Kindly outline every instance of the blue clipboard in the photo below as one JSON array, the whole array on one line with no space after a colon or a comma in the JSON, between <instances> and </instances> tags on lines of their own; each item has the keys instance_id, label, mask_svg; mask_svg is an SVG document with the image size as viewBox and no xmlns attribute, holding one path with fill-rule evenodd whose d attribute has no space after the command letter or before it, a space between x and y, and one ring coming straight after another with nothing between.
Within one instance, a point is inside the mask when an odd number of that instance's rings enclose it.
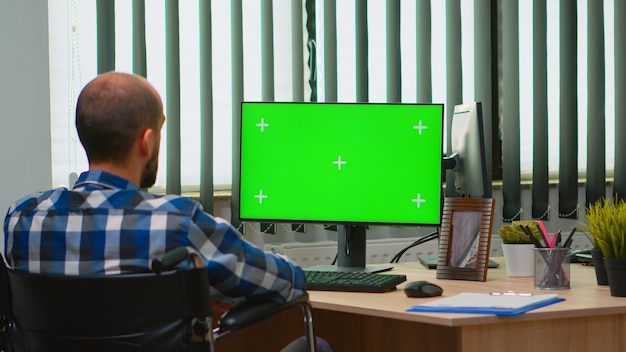
<instances>
[{"instance_id":1,"label":"blue clipboard","mask_svg":"<svg viewBox=\"0 0 626 352\"><path fill-rule=\"evenodd\" d=\"M488 314L502 316L516 316L532 310L556 303L566 300L554 294L520 296L522 295L497 295L473 293L462 293L457 295L440 299L411 307L406 312L447 313L478 314Z\"/></svg>"}]
</instances>

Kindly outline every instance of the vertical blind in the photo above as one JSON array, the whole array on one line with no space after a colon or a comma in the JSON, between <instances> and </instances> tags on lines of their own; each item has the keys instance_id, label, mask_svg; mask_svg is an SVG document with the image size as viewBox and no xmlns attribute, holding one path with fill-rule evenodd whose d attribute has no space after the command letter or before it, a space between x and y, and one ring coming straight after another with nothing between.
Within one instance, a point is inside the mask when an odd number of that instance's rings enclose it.
<instances>
[{"instance_id":1,"label":"vertical blind","mask_svg":"<svg viewBox=\"0 0 626 352\"><path fill-rule=\"evenodd\" d=\"M96 0L95 6L75 16L96 16L97 73L119 68L119 50L116 41L129 33L120 33L118 19L127 15L132 25L132 70L151 79L150 62L160 59L150 49L152 41L164 41L166 128L166 193L182 193L186 172L180 171L186 153L182 151L189 138L181 132L192 122L200 131L200 200L212 211L216 159L223 154L237 155L239 146L218 144L214 137L221 122L231 121L230 131L236 131L241 100L445 102L448 133L454 105L476 100L483 103L489 175L502 180L502 218L507 221L525 217L548 219L554 207L559 217L576 218L581 207L577 189L584 183L587 204L606 196L607 185L613 180L613 194L626 193L626 162L612 156L625 145L621 137L626 130L624 98L626 91L625 44L617 39L625 28L626 5L622 1L492 0L401 1L397 0L309 0L213 1L183 2L168 0L161 4L163 19L154 18L153 4L138 0L125 8L111 0ZM180 62L191 55L198 56L197 86L189 88L186 66ZM189 89L199 91L198 121L186 122L185 116L197 113L185 106ZM526 179L532 181L532 208L528 215L522 207L521 190ZM217 92L230 86L230 112L218 107ZM224 40L228 47L230 76L224 81L222 72ZM190 22L195 29L197 52L186 48ZM549 199L550 183L558 184L558 200ZM146 26L162 21L162 33L152 31ZM229 32L215 30L224 20L229 22ZM232 165L232 183L237 183L237 165ZM196 6L194 18L183 6ZM239 217L233 208L233 222Z\"/></svg>"},{"instance_id":2,"label":"vertical blind","mask_svg":"<svg viewBox=\"0 0 626 352\"><path fill-rule=\"evenodd\" d=\"M519 58L519 8L517 0L502 1L501 16L502 25L501 56L502 71L500 96L501 104L502 148L503 194L503 218L509 220L518 219L521 211L520 168L520 137Z\"/></svg>"},{"instance_id":3,"label":"vertical blind","mask_svg":"<svg viewBox=\"0 0 626 352\"><path fill-rule=\"evenodd\" d=\"M623 97L626 92L626 67L622 63L626 62L626 41L614 40L614 80L615 84L614 91L614 97ZM615 98L615 108L614 112L615 124L615 150L626 150L626 138L623 138L626 128L626 99L619 99ZM614 166L614 178L615 180L613 192L619 196L624 197L626 194L626 158L616 158ZM615 38L626 32L626 20L624 20L624 14L626 14L626 2L615 0L613 12L615 14L614 28Z\"/></svg>"},{"instance_id":4,"label":"vertical blind","mask_svg":"<svg viewBox=\"0 0 626 352\"><path fill-rule=\"evenodd\" d=\"M206 181L200 183L200 201L208 212L213 213L214 209L213 195L214 193L214 180L213 175L214 171L213 162L214 164L213 152L214 139L213 118L213 94L212 23L211 0L206 0L199 3L199 55L200 61L199 65L200 85L200 150L209 152L202 152L200 156L200 179Z\"/></svg>"},{"instance_id":5,"label":"vertical blind","mask_svg":"<svg viewBox=\"0 0 626 352\"><path fill-rule=\"evenodd\" d=\"M547 15L546 0L535 0L533 4L532 14L533 22L532 48L533 52L532 59L533 66L532 77L533 81L532 88L533 109L532 113L533 130L532 128L533 143L532 206L532 217L536 219L549 220L549 169L548 151L549 131L548 119L547 54Z\"/></svg>"},{"instance_id":6,"label":"vertical blind","mask_svg":"<svg viewBox=\"0 0 626 352\"><path fill-rule=\"evenodd\" d=\"M560 76L559 85L559 135L560 139L559 152L559 216L576 218L578 203L577 191L578 187L577 159L578 131L578 113L577 64L577 12L576 1L560 1L559 6L559 69Z\"/></svg>"}]
</instances>

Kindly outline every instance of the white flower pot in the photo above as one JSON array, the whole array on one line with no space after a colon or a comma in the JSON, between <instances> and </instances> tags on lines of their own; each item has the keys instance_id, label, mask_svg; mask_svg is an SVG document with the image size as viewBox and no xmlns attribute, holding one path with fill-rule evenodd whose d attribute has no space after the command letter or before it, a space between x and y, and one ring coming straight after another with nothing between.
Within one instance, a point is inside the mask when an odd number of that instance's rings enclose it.
<instances>
[{"instance_id":1,"label":"white flower pot","mask_svg":"<svg viewBox=\"0 0 626 352\"><path fill-rule=\"evenodd\" d=\"M534 244L502 244L503 253L505 261L505 264L508 276L521 277L530 277L534 276L534 259L533 252Z\"/></svg>"}]
</instances>

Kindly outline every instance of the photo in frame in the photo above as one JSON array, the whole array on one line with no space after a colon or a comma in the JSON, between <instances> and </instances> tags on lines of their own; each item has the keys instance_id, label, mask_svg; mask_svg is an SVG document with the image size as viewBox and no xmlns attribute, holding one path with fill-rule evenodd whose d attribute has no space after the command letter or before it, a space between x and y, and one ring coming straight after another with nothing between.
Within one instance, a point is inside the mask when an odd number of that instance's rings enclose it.
<instances>
[{"instance_id":1,"label":"photo in frame","mask_svg":"<svg viewBox=\"0 0 626 352\"><path fill-rule=\"evenodd\" d=\"M444 203L441 230L439 242L439 251L436 278L441 279L451 279L481 281L486 281L488 265L495 199L489 198L454 198L446 197Z\"/></svg>"}]
</instances>

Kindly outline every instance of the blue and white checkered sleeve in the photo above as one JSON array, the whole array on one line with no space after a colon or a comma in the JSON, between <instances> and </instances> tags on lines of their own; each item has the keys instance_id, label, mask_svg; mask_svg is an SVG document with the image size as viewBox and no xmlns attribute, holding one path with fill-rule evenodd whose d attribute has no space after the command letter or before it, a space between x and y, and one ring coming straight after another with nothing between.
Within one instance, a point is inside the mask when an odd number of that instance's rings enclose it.
<instances>
[{"instance_id":1,"label":"blue and white checkered sleeve","mask_svg":"<svg viewBox=\"0 0 626 352\"><path fill-rule=\"evenodd\" d=\"M204 212L200 211L195 214L194 223L190 228L189 239L192 245L199 250L204 257L209 273L210 284L219 292L230 297L245 297L249 299L262 299L273 300L281 303L297 297L304 293L305 281L304 273L298 265L283 257L262 250L244 239L242 235L231 225L225 221L211 216Z\"/></svg>"}]
</instances>

